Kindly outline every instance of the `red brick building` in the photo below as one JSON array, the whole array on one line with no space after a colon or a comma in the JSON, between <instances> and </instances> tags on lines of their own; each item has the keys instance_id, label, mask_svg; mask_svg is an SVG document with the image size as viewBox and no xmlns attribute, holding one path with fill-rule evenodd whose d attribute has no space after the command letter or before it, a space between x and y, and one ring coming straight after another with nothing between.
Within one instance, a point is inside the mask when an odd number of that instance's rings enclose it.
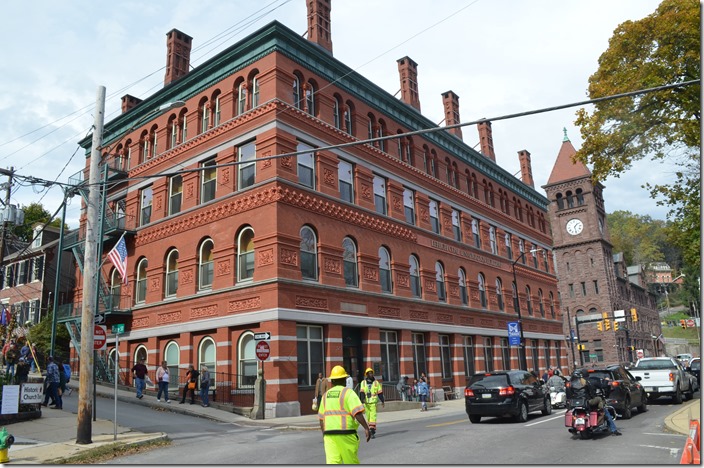
<instances>
[{"instance_id":1,"label":"red brick building","mask_svg":"<svg viewBox=\"0 0 704 468\"><path fill-rule=\"evenodd\" d=\"M518 367L518 350L508 346L507 323L517 320L513 297L518 293L530 369L567 363L546 212L548 200L533 188L529 152L521 151L522 182L495 163L490 122L480 124L481 153L463 142L461 128L366 142L361 141L438 127L420 113L417 64L407 57L398 60L401 98L397 99L333 57L329 1L309 2L307 39L274 21L193 70L189 70L190 37L174 29L167 36L167 68L164 88L143 101L126 95L121 116L105 124L104 161L109 166L104 254L125 231L128 250L128 285L121 288L119 274L104 265L107 323L126 323L126 333L120 336L120 352L132 361L143 355L152 368L164 358L175 368L206 364L216 375L217 386L231 392L250 385L256 373L253 332L270 332L271 358L262 365L267 383L266 417L288 416L308 412L318 371L327 375L334 364L343 364L357 382L367 366L373 368L378 379L395 384L401 376L428 374L432 388L462 388L473 371ZM450 91L443 94L447 125L459 123L459 97ZM184 106L150 117L152 111L174 100L186 101ZM89 151L91 142L88 137L80 143ZM513 286L513 265L519 282Z\"/></svg>"}]
</instances>

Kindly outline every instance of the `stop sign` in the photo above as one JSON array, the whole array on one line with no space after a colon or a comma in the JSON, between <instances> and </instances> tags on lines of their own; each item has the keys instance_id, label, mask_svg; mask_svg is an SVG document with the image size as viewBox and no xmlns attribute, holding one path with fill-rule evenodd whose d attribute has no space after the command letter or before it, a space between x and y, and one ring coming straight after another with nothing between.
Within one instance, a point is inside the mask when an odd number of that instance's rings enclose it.
<instances>
[{"instance_id":1,"label":"stop sign","mask_svg":"<svg viewBox=\"0 0 704 468\"><path fill-rule=\"evenodd\" d=\"M102 325L94 325L94 337L93 335L94 343L94 350L99 351L106 349L107 338L107 334L106 327Z\"/></svg>"},{"instance_id":2,"label":"stop sign","mask_svg":"<svg viewBox=\"0 0 704 468\"><path fill-rule=\"evenodd\" d=\"M260 361L264 361L268 359L270 355L270 347L267 341L257 341L255 348L255 353L257 357Z\"/></svg>"},{"instance_id":3,"label":"stop sign","mask_svg":"<svg viewBox=\"0 0 704 468\"><path fill-rule=\"evenodd\" d=\"M644 353L642 349L638 349L637 351L636 349L636 354L638 359L642 359L644 357Z\"/></svg>"}]
</instances>

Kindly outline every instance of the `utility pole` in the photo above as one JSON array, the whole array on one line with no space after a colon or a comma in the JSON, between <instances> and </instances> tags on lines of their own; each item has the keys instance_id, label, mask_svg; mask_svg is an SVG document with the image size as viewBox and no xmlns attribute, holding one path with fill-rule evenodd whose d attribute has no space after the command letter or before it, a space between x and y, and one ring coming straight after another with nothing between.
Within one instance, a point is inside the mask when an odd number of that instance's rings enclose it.
<instances>
[{"instance_id":1,"label":"utility pole","mask_svg":"<svg viewBox=\"0 0 704 468\"><path fill-rule=\"evenodd\" d=\"M98 254L96 246L97 233L101 231L99 224L101 217L99 211L100 190L98 186L99 166L101 155L106 90L104 86L99 86L97 93L89 171L88 191L82 296L81 337L77 435L76 444L92 444L92 414L94 363L94 316L96 312L96 297L94 293L98 287Z\"/></svg>"},{"instance_id":2,"label":"utility pole","mask_svg":"<svg viewBox=\"0 0 704 468\"><path fill-rule=\"evenodd\" d=\"M9 222L9 216L3 216L2 227L2 233L0 236L0 277L4 279L4 272L2 269L4 265L5 251L5 244L6 232ZM1 203L3 203L5 210L9 210L11 198L11 190L14 171L12 166L8 172L8 170L0 169L0 174L8 176L8 181L6 184L5 200Z\"/></svg>"}]
</instances>

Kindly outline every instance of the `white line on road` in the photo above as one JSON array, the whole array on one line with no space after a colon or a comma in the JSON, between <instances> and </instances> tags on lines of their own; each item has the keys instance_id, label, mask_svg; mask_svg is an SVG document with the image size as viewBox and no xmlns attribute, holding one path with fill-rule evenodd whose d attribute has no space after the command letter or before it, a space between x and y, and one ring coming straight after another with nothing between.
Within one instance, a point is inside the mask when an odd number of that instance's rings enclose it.
<instances>
[{"instance_id":1,"label":"white line on road","mask_svg":"<svg viewBox=\"0 0 704 468\"><path fill-rule=\"evenodd\" d=\"M675 456L679 453L680 449L668 447L664 447L651 445L639 445L639 446L648 448L652 448L666 450L670 451L671 455Z\"/></svg>"},{"instance_id":2,"label":"white line on road","mask_svg":"<svg viewBox=\"0 0 704 468\"><path fill-rule=\"evenodd\" d=\"M545 422L546 422L558 419L564 418L564 415L560 415L549 419L542 419L536 422L530 424L526 424L525 427L527 427Z\"/></svg>"},{"instance_id":3,"label":"white line on road","mask_svg":"<svg viewBox=\"0 0 704 468\"><path fill-rule=\"evenodd\" d=\"M666 436L682 438L686 438L687 436L688 435L680 434L676 434L658 433L643 433L643 435L665 436Z\"/></svg>"}]
</instances>

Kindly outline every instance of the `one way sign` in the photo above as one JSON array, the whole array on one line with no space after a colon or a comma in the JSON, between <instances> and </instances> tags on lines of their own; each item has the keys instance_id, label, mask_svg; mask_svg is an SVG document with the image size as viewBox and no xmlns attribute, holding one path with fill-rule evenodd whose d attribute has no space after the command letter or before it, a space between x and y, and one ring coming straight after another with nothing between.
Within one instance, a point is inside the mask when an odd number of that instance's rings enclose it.
<instances>
[{"instance_id":1,"label":"one way sign","mask_svg":"<svg viewBox=\"0 0 704 468\"><path fill-rule=\"evenodd\" d=\"M265 340L269 340L271 336L270 332L263 332L259 333L254 333L254 339L257 341Z\"/></svg>"}]
</instances>

